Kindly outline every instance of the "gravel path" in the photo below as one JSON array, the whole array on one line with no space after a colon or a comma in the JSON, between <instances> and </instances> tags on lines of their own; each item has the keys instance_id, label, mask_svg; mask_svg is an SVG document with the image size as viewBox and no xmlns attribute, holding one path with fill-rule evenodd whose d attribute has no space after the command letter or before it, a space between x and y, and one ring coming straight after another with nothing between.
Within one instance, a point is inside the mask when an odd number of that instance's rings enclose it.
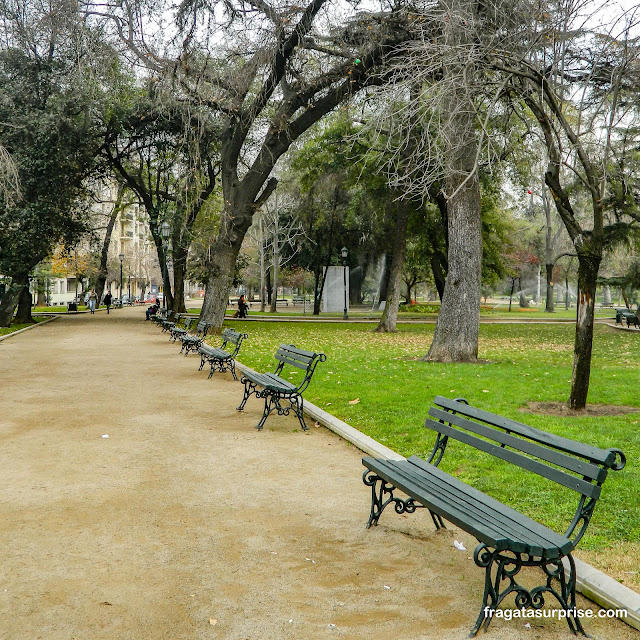
<instances>
[{"instance_id":1,"label":"gravel path","mask_svg":"<svg viewBox=\"0 0 640 640\"><path fill-rule=\"evenodd\" d=\"M243 414L235 411L243 389L227 373L208 380L194 355L185 359L156 327L145 321L143 309L135 308L91 315L68 316L0 343L0 386L2 397L0 420L0 546L3 555L0 576L0 639L5 640L158 640L162 639L309 640L332 638L407 640L464 638L476 618L484 577L470 558L476 541L453 528L436 534L427 513L404 516L386 512L379 527L366 531L370 495L361 480L360 452L323 428L302 434L295 418L272 416L261 434L251 428L259 418L260 403L252 398ZM564 621L534 620L529 631L521 620L495 620L487 637L497 640L527 638L571 638ZM586 629L597 638L638 638L638 633L616 621L587 621ZM453 540L463 541L469 551L455 550Z\"/></svg>"}]
</instances>

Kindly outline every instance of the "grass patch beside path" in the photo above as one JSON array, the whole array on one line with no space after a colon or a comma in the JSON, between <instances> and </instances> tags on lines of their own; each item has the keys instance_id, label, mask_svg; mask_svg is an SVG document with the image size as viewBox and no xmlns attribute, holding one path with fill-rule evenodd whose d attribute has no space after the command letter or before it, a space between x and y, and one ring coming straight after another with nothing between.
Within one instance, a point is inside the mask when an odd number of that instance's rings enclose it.
<instances>
[{"instance_id":1,"label":"grass patch beside path","mask_svg":"<svg viewBox=\"0 0 640 640\"><path fill-rule=\"evenodd\" d=\"M465 397L471 404L542 429L603 448L618 447L625 452L628 462L623 472L610 472L589 529L579 547L590 557L615 548L615 557L608 557L607 567L618 566L620 579L640 589L640 575L634 573L640 552L640 408L638 364L640 333L618 332L597 324L595 332L589 403L638 406L638 413L603 417L559 417L526 413L521 410L529 402L565 402L569 395L575 325L480 325L480 356L486 363L476 365L428 363L417 360L428 351L433 335L433 325L402 325L396 334L373 334L374 324L324 324L234 323L233 327L249 334L241 353L241 361L258 370L274 369L273 353L282 341L326 353L328 362L320 364L305 398L403 455L429 455L435 435L421 426L434 396ZM441 466L449 472L561 532L565 531L578 504L576 494L452 441Z\"/></svg>"},{"instance_id":2,"label":"grass patch beside path","mask_svg":"<svg viewBox=\"0 0 640 640\"><path fill-rule=\"evenodd\" d=\"M34 318L34 323L24 323L20 324L12 323L10 327L0 327L0 337L6 335L16 332L27 327L32 326L47 319L48 318Z\"/></svg>"}]
</instances>

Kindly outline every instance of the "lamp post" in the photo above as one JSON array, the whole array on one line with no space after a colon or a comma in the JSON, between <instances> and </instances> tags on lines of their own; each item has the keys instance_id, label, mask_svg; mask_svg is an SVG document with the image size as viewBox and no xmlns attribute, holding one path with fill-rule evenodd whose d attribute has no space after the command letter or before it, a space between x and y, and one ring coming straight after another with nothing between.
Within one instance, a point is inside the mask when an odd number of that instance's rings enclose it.
<instances>
[{"instance_id":1,"label":"lamp post","mask_svg":"<svg viewBox=\"0 0 640 640\"><path fill-rule=\"evenodd\" d=\"M348 319L347 306L347 283L346 270L348 251L346 247L343 247L341 251L343 269L344 291L344 304L343 319L346 320Z\"/></svg>"},{"instance_id":2,"label":"lamp post","mask_svg":"<svg viewBox=\"0 0 640 640\"><path fill-rule=\"evenodd\" d=\"M118 257L119 257L120 263L120 302L122 302L122 297L123 277L123 263L124 257L125 257L123 253L120 253Z\"/></svg>"},{"instance_id":3,"label":"lamp post","mask_svg":"<svg viewBox=\"0 0 640 640\"><path fill-rule=\"evenodd\" d=\"M161 224L161 234L163 241L163 263L162 267L163 275L163 304L166 308L165 283L168 279L167 264L167 248L168 240L170 233L170 226L166 220Z\"/></svg>"}]
</instances>

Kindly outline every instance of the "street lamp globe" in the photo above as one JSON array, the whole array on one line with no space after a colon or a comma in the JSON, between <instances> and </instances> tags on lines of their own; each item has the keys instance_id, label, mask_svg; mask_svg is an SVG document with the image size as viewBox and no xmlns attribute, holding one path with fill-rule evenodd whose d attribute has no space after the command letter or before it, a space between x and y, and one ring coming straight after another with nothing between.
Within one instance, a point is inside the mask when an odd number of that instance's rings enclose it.
<instances>
[{"instance_id":1,"label":"street lamp globe","mask_svg":"<svg viewBox=\"0 0 640 640\"><path fill-rule=\"evenodd\" d=\"M162 223L161 228L161 235L164 241L167 241L170 235L170 226L166 220Z\"/></svg>"}]
</instances>

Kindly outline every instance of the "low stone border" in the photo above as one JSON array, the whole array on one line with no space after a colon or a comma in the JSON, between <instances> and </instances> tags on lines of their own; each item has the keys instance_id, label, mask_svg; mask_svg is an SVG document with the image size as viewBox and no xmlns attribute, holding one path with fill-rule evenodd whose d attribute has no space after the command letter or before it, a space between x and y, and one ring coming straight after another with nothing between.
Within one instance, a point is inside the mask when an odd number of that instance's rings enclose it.
<instances>
[{"instance_id":1,"label":"low stone border","mask_svg":"<svg viewBox=\"0 0 640 640\"><path fill-rule=\"evenodd\" d=\"M634 628L640 630L640 595L597 569L584 562L574 558L577 572L577 590L585 596L605 609L625 609L628 613L627 618L618 618ZM304 413L366 453L370 455L383 458L404 459L404 457L315 405L305 400L304 405ZM237 361L235 366L241 371L255 371Z\"/></svg>"},{"instance_id":2,"label":"low stone border","mask_svg":"<svg viewBox=\"0 0 640 640\"><path fill-rule=\"evenodd\" d=\"M622 325L618 325L614 323L612 324L613 323L607 321L606 326L613 328L617 330L621 330L631 332L635 332L640 333L640 329L636 328L629 327Z\"/></svg>"},{"instance_id":3,"label":"low stone border","mask_svg":"<svg viewBox=\"0 0 640 640\"><path fill-rule=\"evenodd\" d=\"M1 341L19 334L26 331L30 330L36 327L44 325L56 319L58 316L48 317L47 319L24 328L14 332L12 332L3 336L0 336L0 341Z\"/></svg>"}]
</instances>

